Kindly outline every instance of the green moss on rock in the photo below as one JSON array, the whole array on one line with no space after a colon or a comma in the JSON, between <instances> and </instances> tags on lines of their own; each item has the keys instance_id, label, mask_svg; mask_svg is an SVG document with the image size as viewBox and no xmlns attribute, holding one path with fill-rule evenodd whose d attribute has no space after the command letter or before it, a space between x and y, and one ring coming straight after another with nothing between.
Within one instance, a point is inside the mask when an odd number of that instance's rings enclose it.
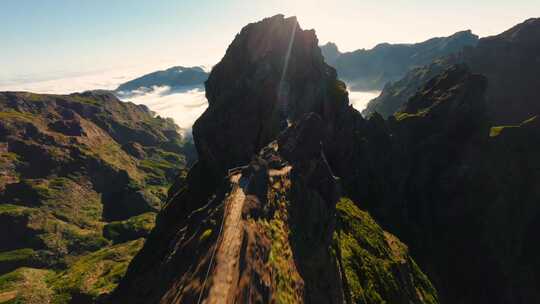
<instances>
[{"instance_id":1,"label":"green moss on rock","mask_svg":"<svg viewBox=\"0 0 540 304\"><path fill-rule=\"evenodd\" d=\"M337 203L337 224L334 238L335 246L343 276L346 296L351 303L401 303L405 304L414 303L438 303L438 298L436 290L409 255L407 247L394 236L386 232L372 219L368 213L361 210L350 200L343 198Z\"/></svg>"}]
</instances>

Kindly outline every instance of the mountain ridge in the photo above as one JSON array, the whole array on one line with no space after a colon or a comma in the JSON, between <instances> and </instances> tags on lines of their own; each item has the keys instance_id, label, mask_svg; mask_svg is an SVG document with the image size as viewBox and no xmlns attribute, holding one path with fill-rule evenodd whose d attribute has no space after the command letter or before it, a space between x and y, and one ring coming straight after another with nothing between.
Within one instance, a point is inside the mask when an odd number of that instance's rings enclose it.
<instances>
[{"instance_id":1,"label":"mountain ridge","mask_svg":"<svg viewBox=\"0 0 540 304\"><path fill-rule=\"evenodd\" d=\"M371 49L361 49L349 52L335 54L333 46L328 44L321 47L322 50L329 55L328 63L336 68L340 77L349 84L352 89L361 91L380 90L388 83L398 80L404 76L408 71L416 67L423 66L430 63L436 59L454 53L459 52L463 47L476 45L478 37L469 30L464 30L445 37L436 37L417 43L400 43L396 44L384 43L380 43Z\"/></svg>"}]
</instances>

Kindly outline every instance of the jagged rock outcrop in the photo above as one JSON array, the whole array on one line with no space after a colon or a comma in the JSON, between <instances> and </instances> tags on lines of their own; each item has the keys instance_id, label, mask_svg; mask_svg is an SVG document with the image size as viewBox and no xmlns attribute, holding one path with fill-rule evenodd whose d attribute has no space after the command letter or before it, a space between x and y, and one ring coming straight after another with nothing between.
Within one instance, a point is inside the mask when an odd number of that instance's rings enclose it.
<instances>
[{"instance_id":1,"label":"jagged rock outcrop","mask_svg":"<svg viewBox=\"0 0 540 304\"><path fill-rule=\"evenodd\" d=\"M351 52L341 53L336 59L331 58L336 54L332 50L333 46L330 43L323 47L323 53L330 53L331 57L327 58L327 62L336 68L341 79L347 82L352 89L361 91L380 90L389 82L394 82L402 78L410 71L415 68L427 65L439 58L443 58L450 54L460 52L463 48L476 45L478 41L478 37L469 31L461 31L447 37L439 37L430 39L419 43L411 44L396 44L382 43L369 50L362 49Z\"/></svg>"},{"instance_id":2,"label":"jagged rock outcrop","mask_svg":"<svg viewBox=\"0 0 540 304\"><path fill-rule=\"evenodd\" d=\"M464 64L454 66L433 78L404 103L399 111L385 121L375 113L367 122L371 127L360 131L361 137L355 140L355 158L349 158L350 169L337 172L351 196L363 204L385 228L395 233L408 244L415 258L435 284L444 303L527 303L538 302L538 258L529 258L540 249L533 245L531 231L537 224L539 194L535 186L539 181L537 160L531 154L539 148L537 123L538 103L533 102L532 96L538 96L537 79L530 78L533 69L540 70L534 62L523 68L523 77L512 65L534 58L530 52L540 43L537 33L538 23L534 18L501 35L481 41L478 48L464 51ZM496 61L509 68L502 70L470 61L472 55L483 53L492 64ZM489 41L493 41L493 49L487 46ZM498 137L508 131L504 139Z\"/></svg>"},{"instance_id":3,"label":"jagged rock outcrop","mask_svg":"<svg viewBox=\"0 0 540 304\"><path fill-rule=\"evenodd\" d=\"M305 113L312 112L317 113L331 126L339 113L348 105L345 94L335 96L345 90L344 85L336 79L336 71L326 65L317 45L318 41L313 30L305 31L300 28L295 18L281 18L268 19L246 26L231 44L221 62L215 66L206 84L206 95L210 106L195 123L193 127L194 138L201 161L218 170L221 175L226 169L245 164L251 157L272 140L287 126L288 122L295 121Z\"/></svg>"},{"instance_id":4,"label":"jagged rock outcrop","mask_svg":"<svg viewBox=\"0 0 540 304\"><path fill-rule=\"evenodd\" d=\"M130 259L141 246L143 241L111 248L111 241L122 243L146 236L151 229L155 215L166 196L168 187L180 170L189 165L183 151L187 151L173 121L156 117L146 107L122 102L107 92L89 92L66 95L45 95L22 92L0 92L0 230L0 274L2 282L12 282L21 273L48 291L47 299L67 301L75 297L89 301L113 289ZM0 295L5 292L18 301L25 302L25 289L33 289L19 282L0 286ZM94 268L78 273L81 268L71 269L72 263L86 259L91 254ZM114 254L119 251L124 252L126 257L116 262L100 259L105 253ZM50 282L45 282L40 274L56 271L60 274L52 276ZM22 271L20 267L36 267L44 270ZM104 267L115 268L116 274L106 273ZM103 233L105 225L108 233ZM29 277L39 274L39 278Z\"/></svg>"},{"instance_id":5,"label":"jagged rock outcrop","mask_svg":"<svg viewBox=\"0 0 540 304\"><path fill-rule=\"evenodd\" d=\"M329 42L324 45L320 46L321 51L325 59L326 63L332 66L334 65L337 59L341 54L336 44L332 42Z\"/></svg>"},{"instance_id":6,"label":"jagged rock outcrop","mask_svg":"<svg viewBox=\"0 0 540 304\"><path fill-rule=\"evenodd\" d=\"M215 66L206 84L209 107L194 125L194 138L200 158L183 182L175 184L169 192L169 199L144 247L131 264L125 277L111 297L110 302L151 303L340 303L392 301L396 303L438 303L437 292L409 255L406 246L380 228L368 215L354 206L350 200L342 200L340 214L336 213L336 205L344 193L327 157L328 153L335 159L338 147L329 147L351 123L365 124L361 116L349 106L344 84L336 79L336 72L324 63L314 32L301 30L296 20L278 15L245 27L235 39L221 62ZM370 276L363 276L364 267L371 267Z\"/></svg>"}]
</instances>

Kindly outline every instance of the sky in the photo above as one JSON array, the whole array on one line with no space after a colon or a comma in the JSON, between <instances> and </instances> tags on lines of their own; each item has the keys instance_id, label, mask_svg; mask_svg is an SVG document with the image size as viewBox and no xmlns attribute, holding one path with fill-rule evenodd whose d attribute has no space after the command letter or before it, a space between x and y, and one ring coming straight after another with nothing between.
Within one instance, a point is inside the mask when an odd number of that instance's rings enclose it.
<instances>
[{"instance_id":1,"label":"sky","mask_svg":"<svg viewBox=\"0 0 540 304\"><path fill-rule=\"evenodd\" d=\"M381 42L417 42L436 36L446 36L460 30L469 29L481 36L497 34L528 18L540 15L540 0L450 0L445 1L409 0L344 0L340 1L276 0L259 1L255 0L147 0L0 0L0 39L0 90L38 82L42 86L56 86L55 79L97 77L92 79L95 83L111 87L125 79L158 69L176 65L194 66L199 65L212 66L222 57L228 45L244 25L280 13L297 16L302 28L315 28L321 44L330 41L336 42L342 52L362 48L370 48Z\"/></svg>"}]
</instances>

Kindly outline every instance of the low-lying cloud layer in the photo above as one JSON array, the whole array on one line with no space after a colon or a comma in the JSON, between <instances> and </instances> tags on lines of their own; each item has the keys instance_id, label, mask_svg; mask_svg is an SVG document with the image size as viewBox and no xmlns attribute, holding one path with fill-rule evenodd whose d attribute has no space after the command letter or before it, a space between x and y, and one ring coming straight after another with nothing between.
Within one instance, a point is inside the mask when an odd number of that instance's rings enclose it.
<instances>
[{"instance_id":1,"label":"low-lying cloud layer","mask_svg":"<svg viewBox=\"0 0 540 304\"><path fill-rule=\"evenodd\" d=\"M121 100L147 105L151 110L163 117L170 117L189 135L191 128L196 119L204 112L208 105L203 86L171 90L171 87L163 86L140 92L135 91L128 97L120 97ZM28 91L37 93L66 94L96 89L114 90L120 84L136 77L155 70L148 67L96 72L48 80L16 82L0 82L0 91ZM357 110L362 111L370 100L378 96L380 92L363 92L349 91L350 102Z\"/></svg>"},{"instance_id":2,"label":"low-lying cloud layer","mask_svg":"<svg viewBox=\"0 0 540 304\"><path fill-rule=\"evenodd\" d=\"M114 90L120 84L149 72L157 70L159 68L145 67L143 68L134 68L118 69L107 71L100 71L89 73L60 77L46 80L28 79L24 81L0 81L0 91L27 91L36 93L51 94L69 94L75 92L79 92L98 89L109 90ZM207 106L207 102L203 87L194 87L181 90L172 90L168 87L155 87L148 91L132 92L133 94L128 97L120 97L121 100L128 101L138 104L142 104L146 105L160 116L173 118L177 125L186 131L190 130L195 120L200 116Z\"/></svg>"},{"instance_id":3,"label":"low-lying cloud layer","mask_svg":"<svg viewBox=\"0 0 540 304\"><path fill-rule=\"evenodd\" d=\"M144 104L159 115L163 117L170 117L183 129L190 129L195 121L204 111L208 105L205 95L205 91L202 87L198 87L182 90L177 90L171 91L170 87L165 86L161 87L154 87L152 91L139 95L127 98L123 98L124 101L129 101L138 104Z\"/></svg>"}]
</instances>

